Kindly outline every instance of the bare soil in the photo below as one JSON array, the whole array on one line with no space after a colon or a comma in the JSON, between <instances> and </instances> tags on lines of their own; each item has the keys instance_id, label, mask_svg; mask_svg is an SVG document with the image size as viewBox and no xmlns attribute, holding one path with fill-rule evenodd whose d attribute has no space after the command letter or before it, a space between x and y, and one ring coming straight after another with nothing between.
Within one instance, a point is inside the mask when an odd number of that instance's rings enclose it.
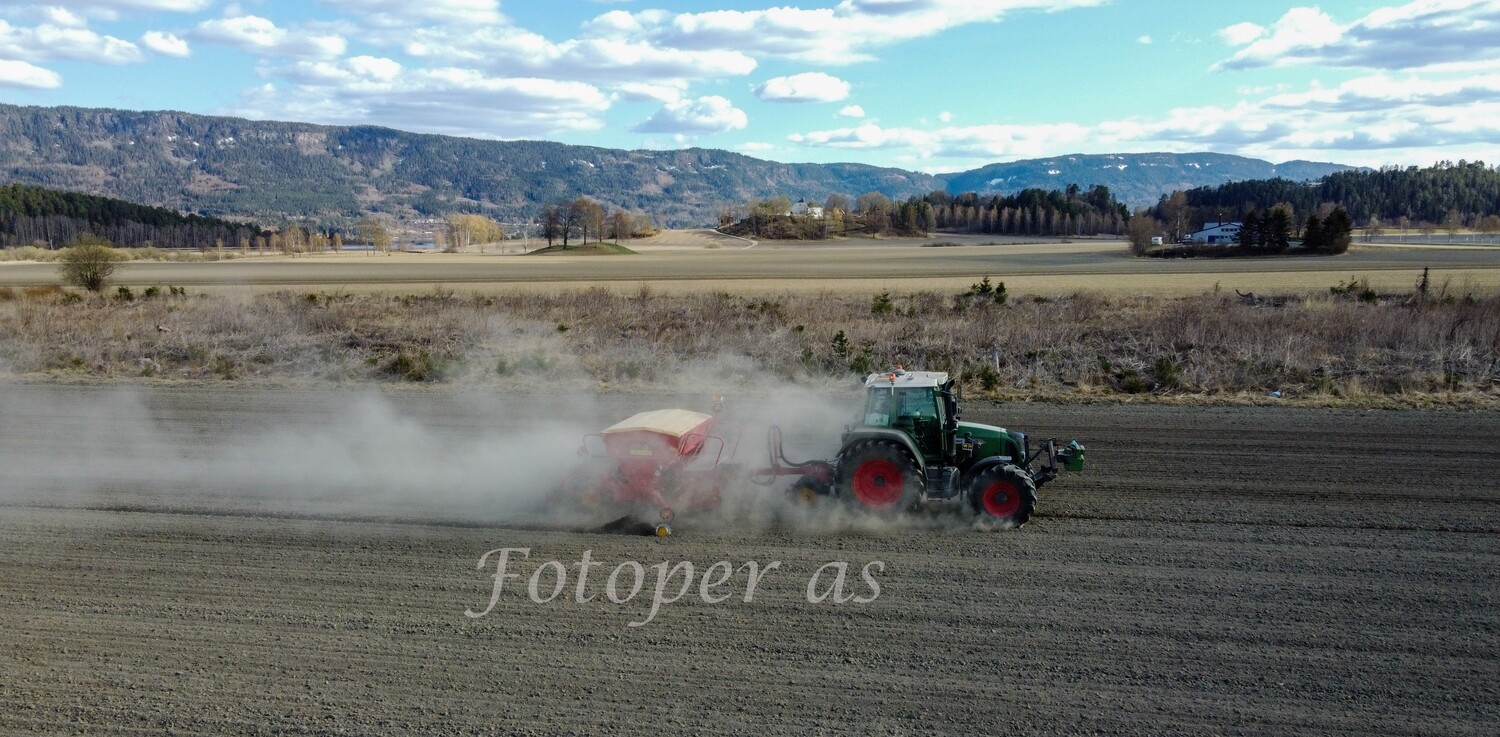
<instances>
[{"instance_id":1,"label":"bare soil","mask_svg":"<svg viewBox=\"0 0 1500 737\"><path fill-rule=\"evenodd\" d=\"M934 238L965 243L956 247L922 248L914 240L856 241L742 248L727 240L719 249L650 249L628 259L565 255L534 259L513 255L414 253L251 258L220 262L133 262L120 265L111 283L137 287L168 284L189 287L195 292L281 289L379 291L443 288L495 292L532 292L595 286L631 291L643 284L671 293L719 291L747 294L829 291L845 293L878 290L961 289L986 274L1007 283L1014 293L1053 295L1092 290L1114 294L1198 294L1214 287L1258 293L1322 290L1352 276L1368 278L1375 289L1410 289L1425 266L1430 268L1434 286L1450 279L1455 289L1491 291L1500 285L1500 265L1489 250L1355 247L1344 256L1237 259L1141 259L1128 256L1124 243L1101 241L973 245L973 238ZM55 263L0 263L0 286L24 287L60 283Z\"/></svg>"},{"instance_id":2,"label":"bare soil","mask_svg":"<svg viewBox=\"0 0 1500 737\"><path fill-rule=\"evenodd\" d=\"M93 487L86 493L38 493L46 478L0 466L0 732L15 734L1268 734L1492 735L1500 715L1500 420L1494 413L973 404L966 417L1086 442L1091 467L1044 488L1037 518L1022 529L986 534L919 515L899 525L683 522L668 541L521 526L441 505L414 488L411 514L359 512L358 489L320 506L229 477L204 485L112 485L109 465L88 464L130 446L139 419L55 411L103 400L105 389L0 386L0 450L10 462L48 457L57 430L79 435L66 475ZM488 602L493 571L475 568L483 552L500 547L531 547L523 576L543 560L577 561L585 549L609 571L621 562L781 562L752 602L676 601L645 627L627 627L648 610L643 601L534 604L513 581L488 617L465 617ZM349 392L147 390L142 412L187 452L214 442L247 442L278 427L319 429L321 418L357 395ZM455 439L563 413L588 423L660 404L641 397L600 398L584 410L545 395L480 402L442 392L389 393L400 414ZM820 564L847 560L853 569L882 560L881 595L870 604L808 604L804 585Z\"/></svg>"}]
</instances>

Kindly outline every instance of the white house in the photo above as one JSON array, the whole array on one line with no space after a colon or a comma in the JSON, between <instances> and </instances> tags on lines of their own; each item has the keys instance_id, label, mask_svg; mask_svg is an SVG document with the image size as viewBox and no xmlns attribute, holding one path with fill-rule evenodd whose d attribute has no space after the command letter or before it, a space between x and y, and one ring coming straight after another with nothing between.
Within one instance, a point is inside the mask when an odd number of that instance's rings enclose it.
<instances>
[{"instance_id":1,"label":"white house","mask_svg":"<svg viewBox=\"0 0 1500 737\"><path fill-rule=\"evenodd\" d=\"M1236 242L1242 225L1240 222L1209 222L1204 224L1204 228L1188 236L1187 240L1209 244L1231 244Z\"/></svg>"},{"instance_id":2,"label":"white house","mask_svg":"<svg viewBox=\"0 0 1500 737\"><path fill-rule=\"evenodd\" d=\"M823 209L821 206L808 204L805 200L799 199L792 207L791 215L796 216L807 216L816 219L823 219Z\"/></svg>"}]
</instances>

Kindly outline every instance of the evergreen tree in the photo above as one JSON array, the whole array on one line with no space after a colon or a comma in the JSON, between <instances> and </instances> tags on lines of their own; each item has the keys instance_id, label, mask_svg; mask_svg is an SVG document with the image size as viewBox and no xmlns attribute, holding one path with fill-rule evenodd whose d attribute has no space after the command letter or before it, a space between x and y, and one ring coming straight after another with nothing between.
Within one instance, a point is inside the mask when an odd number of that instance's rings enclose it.
<instances>
[{"instance_id":1,"label":"evergreen tree","mask_svg":"<svg viewBox=\"0 0 1500 737\"><path fill-rule=\"evenodd\" d=\"M1237 235L1237 245L1244 248L1254 249L1260 245L1260 224L1258 216L1255 210L1250 210L1244 215L1240 229Z\"/></svg>"},{"instance_id":2,"label":"evergreen tree","mask_svg":"<svg viewBox=\"0 0 1500 737\"><path fill-rule=\"evenodd\" d=\"M1347 252L1352 239L1353 222L1348 213L1343 207L1337 207L1328 216L1324 223L1323 231L1324 251L1331 254L1341 254Z\"/></svg>"},{"instance_id":3,"label":"evergreen tree","mask_svg":"<svg viewBox=\"0 0 1500 737\"><path fill-rule=\"evenodd\" d=\"M1324 250L1326 243L1322 222L1315 213L1308 215L1303 234L1303 248L1314 251Z\"/></svg>"},{"instance_id":4,"label":"evergreen tree","mask_svg":"<svg viewBox=\"0 0 1500 737\"><path fill-rule=\"evenodd\" d=\"M1292 226L1290 211L1286 206L1279 205L1270 209L1262 223L1265 236L1262 246L1275 253L1283 253L1289 248Z\"/></svg>"}]
</instances>

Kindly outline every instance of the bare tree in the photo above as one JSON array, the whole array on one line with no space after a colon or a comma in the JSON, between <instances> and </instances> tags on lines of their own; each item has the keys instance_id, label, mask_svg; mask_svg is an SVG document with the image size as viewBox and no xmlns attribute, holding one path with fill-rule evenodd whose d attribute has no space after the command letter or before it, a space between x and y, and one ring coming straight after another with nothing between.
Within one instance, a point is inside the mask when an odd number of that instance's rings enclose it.
<instances>
[{"instance_id":1,"label":"bare tree","mask_svg":"<svg viewBox=\"0 0 1500 737\"><path fill-rule=\"evenodd\" d=\"M584 222L585 220L585 243L587 243L587 232L593 232L596 242L602 242L607 219L605 209L600 203L590 200L586 200Z\"/></svg>"},{"instance_id":2,"label":"bare tree","mask_svg":"<svg viewBox=\"0 0 1500 737\"><path fill-rule=\"evenodd\" d=\"M567 204L562 210L561 236L564 250L569 247L570 238L574 231L583 229L586 224L588 200L580 197ZM586 231L583 235L586 244Z\"/></svg>"},{"instance_id":3,"label":"bare tree","mask_svg":"<svg viewBox=\"0 0 1500 737\"><path fill-rule=\"evenodd\" d=\"M633 220L628 213L623 210L617 210L611 215L610 222L610 228L613 239L618 244L620 240L632 238L633 233Z\"/></svg>"},{"instance_id":4,"label":"bare tree","mask_svg":"<svg viewBox=\"0 0 1500 737\"><path fill-rule=\"evenodd\" d=\"M555 204L549 204L543 208L540 218L540 222L542 226L542 235L546 239L549 248L553 246L555 240L564 236L565 208Z\"/></svg>"},{"instance_id":5,"label":"bare tree","mask_svg":"<svg viewBox=\"0 0 1500 737\"><path fill-rule=\"evenodd\" d=\"M457 214L449 217L446 227L448 242L458 251L473 245L478 245L481 254L485 252L485 244L502 241L504 237L503 231L498 223L492 219L478 214Z\"/></svg>"},{"instance_id":6,"label":"bare tree","mask_svg":"<svg viewBox=\"0 0 1500 737\"><path fill-rule=\"evenodd\" d=\"M356 232L362 240L372 246L372 253L390 253L393 241L391 233L389 229L382 220L374 216L365 216L356 223Z\"/></svg>"},{"instance_id":7,"label":"bare tree","mask_svg":"<svg viewBox=\"0 0 1500 737\"><path fill-rule=\"evenodd\" d=\"M1457 208L1452 208L1446 213L1442 222L1442 227L1451 237L1456 236L1458 232L1463 226L1463 216Z\"/></svg>"},{"instance_id":8,"label":"bare tree","mask_svg":"<svg viewBox=\"0 0 1500 737\"><path fill-rule=\"evenodd\" d=\"M1129 221L1127 225L1127 232L1130 250L1130 254L1137 256L1145 255L1153 244L1153 239L1160 237L1163 231L1163 223L1145 212L1138 212Z\"/></svg>"}]
</instances>

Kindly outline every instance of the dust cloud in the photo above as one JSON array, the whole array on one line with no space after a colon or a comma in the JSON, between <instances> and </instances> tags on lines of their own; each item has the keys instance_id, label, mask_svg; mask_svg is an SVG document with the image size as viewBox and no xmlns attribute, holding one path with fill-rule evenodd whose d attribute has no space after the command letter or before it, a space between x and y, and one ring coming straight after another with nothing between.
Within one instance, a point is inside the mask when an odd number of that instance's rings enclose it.
<instances>
[{"instance_id":1,"label":"dust cloud","mask_svg":"<svg viewBox=\"0 0 1500 737\"><path fill-rule=\"evenodd\" d=\"M482 398L444 397L436 409L468 408L472 414L457 422L431 412L409 413L392 398L372 391L253 391L228 393L194 389L6 387L0 395L0 500L34 503L138 505L213 503L261 509L376 515L407 511L498 518L534 507L573 465L582 433L599 429L574 418L592 411L585 401L565 410L562 401L550 402L550 415L536 417L498 411L476 419L471 412L486 404ZM405 396L402 405L426 405L421 396Z\"/></svg>"},{"instance_id":2,"label":"dust cloud","mask_svg":"<svg viewBox=\"0 0 1500 737\"><path fill-rule=\"evenodd\" d=\"M558 504L550 495L586 459L578 457L583 437L640 411L677 407L720 415L725 443L722 462L735 465L735 477L720 508L680 518L679 526L816 534L839 531L882 534L915 528L946 528L970 524L969 517L922 513L889 520L864 514L831 502L808 509L789 503L784 493L794 476L752 484L753 471L769 466L768 427L781 427L786 457L794 461L834 458L844 426L857 419L861 397L858 380L814 384L761 370L748 358L726 355L688 365L660 384L661 393L508 392L493 386L451 386L437 390L246 389L0 385L0 502L136 510L307 514L364 518L460 521L477 524L555 524Z\"/></svg>"}]
</instances>

